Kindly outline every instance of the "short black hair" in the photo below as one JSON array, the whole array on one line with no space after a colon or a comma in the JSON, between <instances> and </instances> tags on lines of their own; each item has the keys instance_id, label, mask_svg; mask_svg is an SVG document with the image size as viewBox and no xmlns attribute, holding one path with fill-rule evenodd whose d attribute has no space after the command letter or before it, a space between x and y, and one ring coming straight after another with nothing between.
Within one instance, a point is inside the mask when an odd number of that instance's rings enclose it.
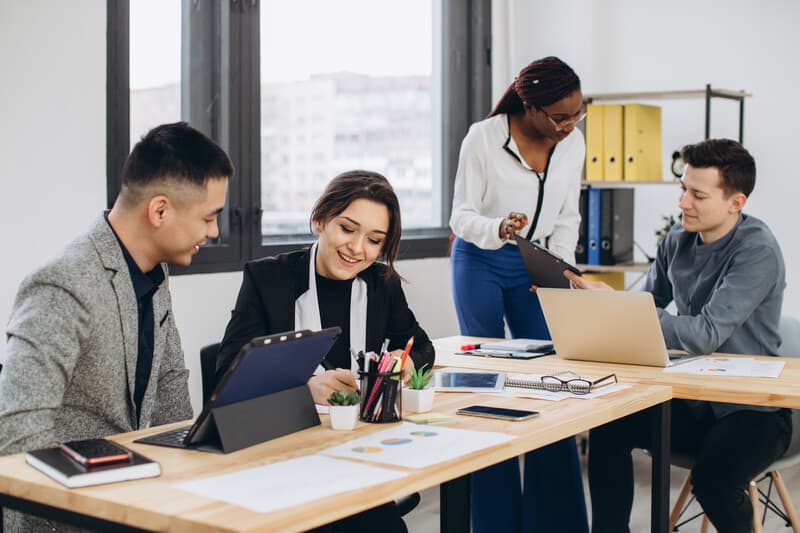
<instances>
[{"instance_id":1,"label":"short black hair","mask_svg":"<svg viewBox=\"0 0 800 533\"><path fill-rule=\"evenodd\" d=\"M234 166L228 155L218 144L201 132L184 122L178 122L158 126L148 131L134 147L124 163L121 178L122 189L137 198L141 190L148 186L159 182L168 181L203 188L209 178L231 178L234 173Z\"/></svg>"},{"instance_id":2,"label":"short black hair","mask_svg":"<svg viewBox=\"0 0 800 533\"><path fill-rule=\"evenodd\" d=\"M720 175L720 185L727 197L739 191L748 198L755 186L756 168L754 157L739 143L729 139L710 139L695 144L684 146L681 151L681 155L685 163L697 168L718 168Z\"/></svg>"},{"instance_id":3,"label":"short black hair","mask_svg":"<svg viewBox=\"0 0 800 533\"><path fill-rule=\"evenodd\" d=\"M386 206L389 216L389 226L380 256L387 266L386 277L391 278L397 275L393 265L398 254L401 236L401 215L399 201L389 181L382 175L376 172L364 170L352 170L338 175L332 179L314 205L310 218L311 225L315 222L326 223L344 212L351 203L358 199L366 199Z\"/></svg>"}]
</instances>

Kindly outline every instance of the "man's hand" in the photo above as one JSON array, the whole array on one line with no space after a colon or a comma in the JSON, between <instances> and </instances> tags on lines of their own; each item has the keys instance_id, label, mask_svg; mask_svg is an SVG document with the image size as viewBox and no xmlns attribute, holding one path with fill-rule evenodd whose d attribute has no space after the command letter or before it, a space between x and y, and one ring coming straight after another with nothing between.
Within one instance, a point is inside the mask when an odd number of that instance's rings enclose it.
<instances>
[{"instance_id":1,"label":"man's hand","mask_svg":"<svg viewBox=\"0 0 800 533\"><path fill-rule=\"evenodd\" d=\"M571 288L576 289L605 290L615 290L605 283L600 281L592 281L580 276L569 270L565 270L563 274L570 282Z\"/></svg>"},{"instance_id":2,"label":"man's hand","mask_svg":"<svg viewBox=\"0 0 800 533\"><path fill-rule=\"evenodd\" d=\"M344 389L351 391L357 390L357 385L350 369L346 369L327 370L324 374L310 377L308 385L315 403L321 405L328 405L328 400L332 393L339 390Z\"/></svg>"},{"instance_id":3,"label":"man's hand","mask_svg":"<svg viewBox=\"0 0 800 533\"><path fill-rule=\"evenodd\" d=\"M512 212L501 222L499 229L499 237L504 240L513 239L514 235L519 233L523 227L527 225L528 219L524 213Z\"/></svg>"}]
</instances>

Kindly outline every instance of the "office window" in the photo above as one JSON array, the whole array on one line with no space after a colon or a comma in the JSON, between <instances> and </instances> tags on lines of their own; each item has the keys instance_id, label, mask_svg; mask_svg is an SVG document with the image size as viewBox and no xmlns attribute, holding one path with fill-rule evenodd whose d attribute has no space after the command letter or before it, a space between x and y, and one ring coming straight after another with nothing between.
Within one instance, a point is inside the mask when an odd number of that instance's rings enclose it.
<instances>
[{"instance_id":1,"label":"office window","mask_svg":"<svg viewBox=\"0 0 800 533\"><path fill-rule=\"evenodd\" d=\"M220 219L221 237L197 255L190 269L174 268L175 273L239 270L245 261L299 247L311 240L307 220L313 203L329 180L342 171L360 168L382 172L392 183L400 199L404 226L401 258L443 255L447 248L447 223L459 145L470 123L483 117L489 109L489 56L490 0L300 0L289 2L274 0L108 0L108 205L112 204L119 189L119 172L132 143L154 125L183 119L214 138L230 153L238 171L229 186L228 203Z\"/></svg>"},{"instance_id":2,"label":"office window","mask_svg":"<svg viewBox=\"0 0 800 533\"><path fill-rule=\"evenodd\" d=\"M149 129L160 124L179 121L181 116L181 0L135 0L130 6L130 146L134 145Z\"/></svg>"},{"instance_id":3,"label":"office window","mask_svg":"<svg viewBox=\"0 0 800 533\"><path fill-rule=\"evenodd\" d=\"M358 168L380 172L388 178L399 196L404 228L441 227L441 168L434 165L436 144L432 141L440 135L441 116L437 102L441 97L440 76L433 76L434 53L433 28L441 25L437 2L430 0L300 0L294 1L262 0L260 4L260 61L261 119L260 123L262 234L265 244L275 235L308 233L308 217L314 202L328 181L338 173Z\"/></svg>"}]
</instances>

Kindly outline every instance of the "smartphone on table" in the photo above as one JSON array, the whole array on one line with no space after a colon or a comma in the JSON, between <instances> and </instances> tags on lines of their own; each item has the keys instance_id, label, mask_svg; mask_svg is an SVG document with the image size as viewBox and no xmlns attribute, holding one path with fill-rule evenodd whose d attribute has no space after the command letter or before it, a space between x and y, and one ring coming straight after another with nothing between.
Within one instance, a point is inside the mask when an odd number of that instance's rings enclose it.
<instances>
[{"instance_id":1,"label":"smartphone on table","mask_svg":"<svg viewBox=\"0 0 800 533\"><path fill-rule=\"evenodd\" d=\"M505 408L480 405L473 405L467 407L461 408L456 411L457 414L495 418L507 420L518 421L527 420L535 417L539 415L538 411Z\"/></svg>"},{"instance_id":2,"label":"smartphone on table","mask_svg":"<svg viewBox=\"0 0 800 533\"><path fill-rule=\"evenodd\" d=\"M61 450L70 457L81 464L88 466L118 462L130 461L132 457L131 451L111 441L104 439L89 439L85 440L67 442L60 445Z\"/></svg>"}]
</instances>

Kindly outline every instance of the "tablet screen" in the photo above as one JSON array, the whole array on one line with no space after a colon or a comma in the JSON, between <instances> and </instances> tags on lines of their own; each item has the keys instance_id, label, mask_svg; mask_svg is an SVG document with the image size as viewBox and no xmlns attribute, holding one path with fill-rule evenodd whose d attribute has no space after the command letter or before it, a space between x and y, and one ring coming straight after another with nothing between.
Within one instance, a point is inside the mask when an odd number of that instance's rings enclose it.
<instances>
[{"instance_id":1,"label":"tablet screen","mask_svg":"<svg viewBox=\"0 0 800 533\"><path fill-rule=\"evenodd\" d=\"M462 391L485 392L502 391L504 386L505 377L504 373L457 372L443 371L439 371L434 374L434 389L444 391Z\"/></svg>"}]
</instances>

